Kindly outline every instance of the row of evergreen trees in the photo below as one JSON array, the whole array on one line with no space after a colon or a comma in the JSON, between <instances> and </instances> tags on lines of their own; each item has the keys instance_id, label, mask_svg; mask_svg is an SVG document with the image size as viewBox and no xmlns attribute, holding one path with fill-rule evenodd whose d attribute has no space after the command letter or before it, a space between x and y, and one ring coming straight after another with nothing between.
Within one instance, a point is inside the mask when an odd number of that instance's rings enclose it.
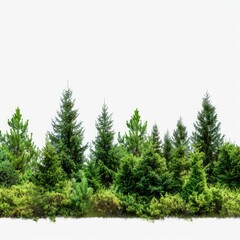
<instances>
[{"instance_id":1,"label":"row of evergreen trees","mask_svg":"<svg viewBox=\"0 0 240 240\"><path fill-rule=\"evenodd\" d=\"M204 202L209 202L213 193L209 192L209 187L221 185L233 189L238 189L240 180L240 148L236 145L224 142L224 137L221 133L220 125L215 108L211 102L209 94L205 95L202 102L202 109L198 113L197 120L194 124L194 131L190 137L181 117L178 121L172 136L167 131L162 140L156 123L153 127L151 133L147 135L147 122L142 121L138 109L135 110L130 120L126 122L128 131L123 134L118 133L118 142L114 142L115 133L113 127L113 120L105 102L96 122L97 135L91 145L84 144L84 130L82 122L78 120L78 111L75 107L71 89L66 89L61 98L60 109L52 123L52 131L47 133L45 146L40 151L33 142L32 135L28 133L28 120L24 122L19 107L8 122L9 130L5 134L1 133L0 156L0 185L5 188L30 182L39 188L43 192L57 192L66 187L67 182L71 181L73 194L72 201L78 209L83 197L92 191L97 194L103 189L112 191L123 196L131 196L125 201L128 210L133 196L136 201L135 210L140 208L136 202L150 202L155 206L154 199L160 199L167 194L180 195L185 202L198 207ZM89 146L91 154L86 159L85 152ZM85 195L82 193L85 186Z\"/></svg>"}]
</instances>

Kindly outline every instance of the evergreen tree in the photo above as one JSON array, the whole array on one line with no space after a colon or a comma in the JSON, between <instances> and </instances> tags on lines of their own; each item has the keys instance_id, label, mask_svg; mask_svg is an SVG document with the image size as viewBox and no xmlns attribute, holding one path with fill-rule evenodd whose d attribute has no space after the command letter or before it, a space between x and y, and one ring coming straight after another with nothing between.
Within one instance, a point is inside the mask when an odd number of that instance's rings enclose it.
<instances>
[{"instance_id":1,"label":"evergreen tree","mask_svg":"<svg viewBox=\"0 0 240 240\"><path fill-rule=\"evenodd\" d=\"M206 170L211 181L212 178L214 160L215 161L217 160L220 146L223 144L223 137L220 132L220 124L217 119L217 115L215 107L211 103L209 94L207 93L203 99L202 104L202 110L198 114L197 121L194 125L195 130L193 133L192 138L193 146L205 154L203 161L203 165L206 169Z\"/></svg>"},{"instance_id":2,"label":"evergreen tree","mask_svg":"<svg viewBox=\"0 0 240 240\"><path fill-rule=\"evenodd\" d=\"M18 173L14 167L12 163L7 160L7 156L6 153L1 145L0 146L0 186L7 187L18 183L19 179Z\"/></svg>"},{"instance_id":3,"label":"evergreen tree","mask_svg":"<svg viewBox=\"0 0 240 240\"><path fill-rule=\"evenodd\" d=\"M172 146L172 141L170 135L168 130L164 136L163 145L163 155L166 160L167 166L169 166L171 161L171 152L173 147Z\"/></svg>"},{"instance_id":4,"label":"evergreen tree","mask_svg":"<svg viewBox=\"0 0 240 240\"><path fill-rule=\"evenodd\" d=\"M50 140L56 149L58 154L59 154L63 170L69 177L73 174L77 172L82 166L84 161L84 153L87 147L88 146L83 144L84 130L82 126L82 122L77 122L78 115L78 111L74 107L74 102L75 102L72 98L72 92L69 88L64 91L61 100L60 109L57 113L57 117L52 122L53 131L49 135Z\"/></svg>"},{"instance_id":5,"label":"evergreen tree","mask_svg":"<svg viewBox=\"0 0 240 240\"><path fill-rule=\"evenodd\" d=\"M172 143L174 148L177 148L181 146L185 146L186 150L187 151L189 147L189 140L187 131L185 125L183 123L182 118L180 118L177 123L177 127L176 128L173 132Z\"/></svg>"},{"instance_id":6,"label":"evergreen tree","mask_svg":"<svg viewBox=\"0 0 240 240\"><path fill-rule=\"evenodd\" d=\"M162 154L162 139L161 141L160 136L157 124L154 124L152 130L151 136L154 147L157 153L161 156Z\"/></svg>"},{"instance_id":7,"label":"evergreen tree","mask_svg":"<svg viewBox=\"0 0 240 240\"><path fill-rule=\"evenodd\" d=\"M240 186L240 147L236 145L229 143L227 143L221 146L218 160L215 162L214 171L214 175L217 181L218 182L227 186L231 188L239 188Z\"/></svg>"},{"instance_id":8,"label":"evergreen tree","mask_svg":"<svg viewBox=\"0 0 240 240\"><path fill-rule=\"evenodd\" d=\"M45 188L47 190L53 190L57 187L58 187L60 182L64 179L64 173L61 167L61 163L58 155L54 146L52 145L47 136L46 141L46 142L41 154L41 158L40 161L37 166L37 170L36 174L35 179L36 184L41 186Z\"/></svg>"},{"instance_id":9,"label":"evergreen tree","mask_svg":"<svg viewBox=\"0 0 240 240\"><path fill-rule=\"evenodd\" d=\"M137 108L134 112L134 113L130 120L126 124L129 130L128 134L125 134L122 138L119 133L119 142L125 146L129 153L132 153L133 155L138 157L141 156L141 149L143 144L146 139L147 123L146 121L143 125L138 109Z\"/></svg>"},{"instance_id":10,"label":"evergreen tree","mask_svg":"<svg viewBox=\"0 0 240 240\"><path fill-rule=\"evenodd\" d=\"M190 171L188 178L183 187L183 195L185 199L187 199L195 193L198 195L207 192L207 185L206 174L203 168L203 163L204 155L203 153L195 152L193 153L192 153L190 161L191 162Z\"/></svg>"},{"instance_id":11,"label":"evergreen tree","mask_svg":"<svg viewBox=\"0 0 240 240\"><path fill-rule=\"evenodd\" d=\"M104 103L101 114L99 116L96 123L97 135L94 142L93 143L94 148L92 149L92 153L93 157L95 160L96 168L98 168L101 182L104 186L108 187L112 184L114 177L119 165L119 161L116 152L116 148L113 143L114 139L113 123L112 119L112 115L108 113L108 109L105 103Z\"/></svg>"},{"instance_id":12,"label":"evergreen tree","mask_svg":"<svg viewBox=\"0 0 240 240\"><path fill-rule=\"evenodd\" d=\"M151 198L154 197L158 198L164 194L170 187L171 180L170 175L167 170L166 162L165 158L160 157L151 141L150 141L145 144L143 154L141 158L137 164L136 169L134 173L135 177L134 177L136 188L135 190L138 195L147 197Z\"/></svg>"},{"instance_id":13,"label":"evergreen tree","mask_svg":"<svg viewBox=\"0 0 240 240\"><path fill-rule=\"evenodd\" d=\"M181 118L180 118L177 123L177 128L174 130L172 140L173 147L171 151L171 161L169 165L169 170L173 173L174 188L176 192L180 191L189 169L188 155L188 151L189 147L188 144L189 140L187 134L186 128L183 123Z\"/></svg>"},{"instance_id":14,"label":"evergreen tree","mask_svg":"<svg viewBox=\"0 0 240 240\"><path fill-rule=\"evenodd\" d=\"M18 107L10 120L8 120L8 124L11 130L4 135L3 144L3 148L5 149L7 157L7 160L11 162L16 170L20 172L20 173L24 173L25 170L30 169L33 164L35 163L38 156L36 147L35 146L32 139L32 134L28 135L28 121L23 121L22 116L22 115L19 108Z\"/></svg>"}]
</instances>

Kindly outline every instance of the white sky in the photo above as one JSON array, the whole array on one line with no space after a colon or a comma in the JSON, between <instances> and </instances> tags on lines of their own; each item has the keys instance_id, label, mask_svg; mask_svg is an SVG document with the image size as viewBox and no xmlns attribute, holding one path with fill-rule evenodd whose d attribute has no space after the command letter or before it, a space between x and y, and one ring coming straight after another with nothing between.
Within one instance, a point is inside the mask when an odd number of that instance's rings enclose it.
<instances>
[{"instance_id":1,"label":"white sky","mask_svg":"<svg viewBox=\"0 0 240 240\"><path fill-rule=\"evenodd\" d=\"M7 119L11 118L17 106L21 108L24 119L29 119L29 128L37 145L41 147L44 142L46 131L51 129L51 119L55 117L58 109L62 92L66 87L68 79L79 111L79 118L83 123L86 141L92 141L96 133L95 122L105 98L109 111L113 112L114 128L116 132L126 130L125 124L130 118L135 108L139 108L142 119L148 121L149 131L154 123L158 124L162 136L168 129L172 132L180 115L191 134L197 113L201 108L202 97L209 90L213 104L216 106L219 119L222 123L222 132L226 135L226 139L240 144L240 1L180 1L86 1L75 4L80 1L11 1L0 1L0 76L1 85L0 108L0 129L4 132L7 128Z\"/></svg>"}]
</instances>

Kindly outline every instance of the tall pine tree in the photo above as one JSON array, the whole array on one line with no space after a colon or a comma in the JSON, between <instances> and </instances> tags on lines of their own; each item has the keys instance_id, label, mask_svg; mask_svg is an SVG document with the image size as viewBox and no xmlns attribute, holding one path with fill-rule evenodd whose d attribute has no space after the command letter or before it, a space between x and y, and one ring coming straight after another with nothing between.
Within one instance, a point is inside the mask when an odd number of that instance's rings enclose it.
<instances>
[{"instance_id":1,"label":"tall pine tree","mask_svg":"<svg viewBox=\"0 0 240 240\"><path fill-rule=\"evenodd\" d=\"M119 137L118 139L120 144L124 144L123 145L128 151L130 153L137 157L141 156L141 149L143 144L146 139L147 126L147 122L143 123L142 122L139 113L138 109L137 108L134 112L133 116L131 118L126 124L129 130L128 134L125 134L122 138L119 133Z\"/></svg>"},{"instance_id":2,"label":"tall pine tree","mask_svg":"<svg viewBox=\"0 0 240 240\"><path fill-rule=\"evenodd\" d=\"M64 171L69 177L73 174L78 172L78 170L82 167L84 160L84 153L87 147L88 146L83 144L84 134L84 130L82 126L82 121L78 122L78 111L74 107L74 102L75 102L72 98L72 92L69 88L64 91L61 98L60 111L57 112L57 117L52 122L53 131L49 135L50 140L56 149L61 161L62 167Z\"/></svg>"},{"instance_id":3,"label":"tall pine tree","mask_svg":"<svg viewBox=\"0 0 240 240\"><path fill-rule=\"evenodd\" d=\"M180 191L182 187L184 181L187 175L189 168L188 154L189 152L189 140L186 128L183 123L182 119L180 118L177 123L177 126L173 133L172 141L173 147L171 151L171 160L169 168L173 175L174 185L175 192L176 191Z\"/></svg>"},{"instance_id":4,"label":"tall pine tree","mask_svg":"<svg viewBox=\"0 0 240 240\"><path fill-rule=\"evenodd\" d=\"M153 143L154 149L155 147L156 153L158 153L161 157L162 153L162 141L160 137L159 130L157 124L154 124L152 130L151 134L151 138Z\"/></svg>"},{"instance_id":5,"label":"tall pine tree","mask_svg":"<svg viewBox=\"0 0 240 240\"><path fill-rule=\"evenodd\" d=\"M101 113L98 117L96 124L97 135L93 144L92 155L95 162L96 168L98 168L98 172L101 182L104 186L108 187L112 184L114 177L119 165L119 163L116 152L116 148L114 144L114 136L113 125L112 114L108 114L108 108L104 102Z\"/></svg>"},{"instance_id":6,"label":"tall pine tree","mask_svg":"<svg viewBox=\"0 0 240 240\"><path fill-rule=\"evenodd\" d=\"M10 120L8 120L8 124L11 130L5 134L3 138L3 148L5 149L8 161L10 161L18 172L23 173L26 169L31 169L32 165L36 162L38 155L36 147L32 139L32 134L28 134L28 120L26 121L23 120L22 115L18 107Z\"/></svg>"},{"instance_id":7,"label":"tall pine tree","mask_svg":"<svg viewBox=\"0 0 240 240\"><path fill-rule=\"evenodd\" d=\"M223 137L220 131L220 123L218 122L216 110L215 106L212 105L208 92L203 99L202 104L202 110L198 114L197 120L194 126L195 130L192 135L192 141L194 147L205 154L203 161L203 165L206 169L210 181L212 181L212 177L214 164L218 157L220 147L223 143Z\"/></svg>"},{"instance_id":8,"label":"tall pine tree","mask_svg":"<svg viewBox=\"0 0 240 240\"><path fill-rule=\"evenodd\" d=\"M61 163L58 155L54 146L52 145L47 136L46 141L46 142L41 154L40 162L38 163L36 172L35 177L35 182L46 190L54 190L58 187L59 187L60 182L64 179L64 173L61 167Z\"/></svg>"}]
</instances>

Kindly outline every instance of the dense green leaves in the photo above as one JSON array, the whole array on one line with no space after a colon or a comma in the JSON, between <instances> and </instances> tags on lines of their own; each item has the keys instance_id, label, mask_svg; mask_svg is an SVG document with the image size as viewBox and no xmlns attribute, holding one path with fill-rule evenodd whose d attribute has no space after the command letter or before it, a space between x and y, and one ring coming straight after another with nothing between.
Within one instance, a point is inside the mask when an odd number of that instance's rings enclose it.
<instances>
[{"instance_id":1,"label":"dense green leaves","mask_svg":"<svg viewBox=\"0 0 240 240\"><path fill-rule=\"evenodd\" d=\"M59 186L60 182L64 180L64 173L62 169L61 164L59 157L54 146L50 143L48 138L46 138L46 142L41 154L40 161L37 166L35 181L37 185L44 187L45 191L47 189L49 190L54 189Z\"/></svg>"},{"instance_id":2,"label":"dense green leaves","mask_svg":"<svg viewBox=\"0 0 240 240\"><path fill-rule=\"evenodd\" d=\"M93 143L92 156L91 162L93 160L94 166L97 170L95 172L99 177L101 184L107 187L111 185L114 179L117 170L119 166L119 160L116 147L113 142L114 140L114 136L112 116L108 113L108 109L105 103L104 103L101 114L99 116L96 123L97 135Z\"/></svg>"},{"instance_id":3,"label":"dense green leaves","mask_svg":"<svg viewBox=\"0 0 240 240\"><path fill-rule=\"evenodd\" d=\"M203 166L205 167L211 181L213 178L212 174L213 170L214 161L216 161L219 153L219 149L223 142L223 137L220 131L220 123L218 122L216 110L215 106L212 105L208 92L203 99L202 104L202 110L198 114L196 123L194 125L195 130L192 136L192 140L194 147L205 154L203 161Z\"/></svg>"},{"instance_id":4,"label":"dense green leaves","mask_svg":"<svg viewBox=\"0 0 240 240\"><path fill-rule=\"evenodd\" d=\"M142 145L146 139L147 127L147 122L143 123L142 122L138 109L137 108L134 112L133 116L131 118L126 124L128 128L128 133L127 133L121 137L120 133L119 136L119 142L125 146L129 153L132 153L133 155L138 157L141 156Z\"/></svg>"},{"instance_id":5,"label":"dense green leaves","mask_svg":"<svg viewBox=\"0 0 240 240\"><path fill-rule=\"evenodd\" d=\"M165 134L162 143L157 125L155 123L149 136L147 132L147 122L143 122L137 109L127 124L128 131L123 135L119 133L118 142L114 142L114 133L112 115L108 113L108 109L105 102L95 124L97 132L88 156L83 155L88 146L83 144L83 131L82 122L78 120L78 112L74 107L71 90L67 89L62 94L60 109L52 123L53 131L47 135L45 146L41 151L36 148L32 140L32 135L28 133L28 121L23 121L19 107L8 122L9 130L5 133L0 132L0 217L12 217L37 218L48 217L53 220L58 216L65 217L100 216L125 216L151 218L155 219L170 216L179 216L183 217L204 216L239 217L240 189L240 147L231 143L223 143L223 137L220 131L220 124L217 120L216 108L211 104L208 93L203 99L202 109L198 114L192 138L192 145L190 146L187 129L180 117L171 137L169 131Z\"/></svg>"},{"instance_id":6,"label":"dense green leaves","mask_svg":"<svg viewBox=\"0 0 240 240\"><path fill-rule=\"evenodd\" d=\"M214 173L216 180L220 183L232 188L239 188L240 186L240 147L230 143L225 143L220 149L220 151L218 161L215 162Z\"/></svg>"},{"instance_id":7,"label":"dense green leaves","mask_svg":"<svg viewBox=\"0 0 240 240\"><path fill-rule=\"evenodd\" d=\"M83 144L83 138L84 130L82 126L82 122L78 122L78 111L74 107L74 101L72 98L72 92L69 88L63 92L61 100L60 111L57 112L57 117L52 122L53 131L49 134L50 140L56 149L61 161L62 167L65 173L69 176L75 173L82 167L84 160L84 153L87 147L88 146Z\"/></svg>"},{"instance_id":8,"label":"dense green leaves","mask_svg":"<svg viewBox=\"0 0 240 240\"><path fill-rule=\"evenodd\" d=\"M7 156L7 160L11 162L16 170L17 170L21 173L23 173L27 168L31 168L31 166L35 163L37 156L37 151L35 146L32 140L32 135L28 133L28 121L24 121L22 118L22 115L19 108L18 107L10 120L8 120L8 124L10 128L10 131L5 134L3 138L3 147L5 151Z\"/></svg>"}]
</instances>

